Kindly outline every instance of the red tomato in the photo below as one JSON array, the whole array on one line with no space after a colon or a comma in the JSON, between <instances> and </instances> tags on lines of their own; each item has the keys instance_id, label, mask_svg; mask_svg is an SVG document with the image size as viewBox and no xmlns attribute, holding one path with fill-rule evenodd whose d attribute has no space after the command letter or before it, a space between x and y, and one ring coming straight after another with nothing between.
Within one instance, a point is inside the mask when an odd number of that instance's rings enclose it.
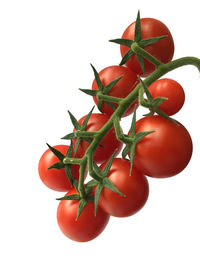
<instances>
[{"instance_id":1,"label":"red tomato","mask_svg":"<svg viewBox=\"0 0 200 260\"><path fill-rule=\"evenodd\" d=\"M120 98L124 98L133 91L136 86L139 82L139 81L136 74L128 68L127 67L119 66L115 65L117 66L112 66L104 68L103 70L99 72L99 76L102 83L104 87L110 83L112 81L118 78L123 75L123 76L113 88L109 91L108 95ZM101 109L102 112L106 114L110 115L114 112L113 109L104 102L103 103ZM130 115L133 112L135 104L139 103L136 100L130 107L123 115L123 117ZM96 80L94 80L92 85L92 89L94 90L98 90L98 86L97 85ZM93 97L94 100L97 105L97 98ZM115 103L116 107L119 105Z\"/></svg>"},{"instance_id":2,"label":"red tomato","mask_svg":"<svg viewBox=\"0 0 200 260\"><path fill-rule=\"evenodd\" d=\"M111 156L117 148L117 150L116 157L120 151L122 147L122 144L116 137L114 128L113 128L105 135L100 143L101 146L98 147L95 152L94 157L94 161L97 163L101 163L111 157ZM86 131L97 131L101 129L108 121L110 119L108 115L97 113L92 113L86 127ZM90 144L84 140L82 140L79 146L78 151L82 158ZM86 116L84 116L78 121L81 126ZM75 146L76 139L73 139L74 145Z\"/></svg>"},{"instance_id":3,"label":"red tomato","mask_svg":"<svg viewBox=\"0 0 200 260\"><path fill-rule=\"evenodd\" d=\"M145 174L151 177L161 178L174 176L180 172L186 167L190 160L192 153L192 141L190 135L184 126L177 122L180 125L176 125L172 122L159 116L149 116L143 118L136 122L136 133L146 131L150 131L154 130L156 131L146 136L137 143L135 153L134 165L140 172Z\"/></svg>"},{"instance_id":4,"label":"red tomato","mask_svg":"<svg viewBox=\"0 0 200 260\"><path fill-rule=\"evenodd\" d=\"M114 158L111 168L108 175L108 179L117 187L119 191L123 193L126 196L124 197L109 189L105 187L103 189L100 196L99 204L102 209L109 214L116 217L125 217L133 215L143 207L147 200L149 192L149 187L148 182L145 176L141 174L135 169L132 170L132 174L130 175L130 160L125 160L121 158ZM106 163L104 163L100 166L101 170L105 168Z\"/></svg>"},{"instance_id":5,"label":"red tomato","mask_svg":"<svg viewBox=\"0 0 200 260\"><path fill-rule=\"evenodd\" d=\"M141 40L145 39L162 36L167 36L167 37L160 40L153 44L144 47L144 51L145 50L149 53L155 57L160 61L164 63L166 63L172 60L174 52L174 44L172 36L168 28L161 21L151 18L145 18L141 19ZM131 69L137 74L141 76L147 76L155 70L155 66L151 63L149 61L145 60L145 75L143 73L140 65L136 56L137 55L133 55L127 62L126 65ZM134 22L127 27L122 36L122 38L124 38L134 40L135 28L135 22ZM129 49L128 47L120 45L121 55L124 56Z\"/></svg>"},{"instance_id":6,"label":"red tomato","mask_svg":"<svg viewBox=\"0 0 200 260\"><path fill-rule=\"evenodd\" d=\"M109 220L110 216L105 212L99 208L96 217L94 211L94 202L88 202L82 212L77 221L77 216L79 201L73 200L61 200L58 207L57 212L57 218L58 224L61 230L66 236L75 241L81 242L85 242L93 239L99 235L103 231L107 224ZM65 195L77 194L77 191L73 188Z\"/></svg>"},{"instance_id":7,"label":"red tomato","mask_svg":"<svg viewBox=\"0 0 200 260\"><path fill-rule=\"evenodd\" d=\"M158 80L153 83L149 86L149 90L153 98L160 97L165 97L168 99L164 101L163 101L159 107L165 113L170 116L173 115L179 111L182 107L184 103L185 99L185 95L184 91L182 87L179 83L174 80L166 78L165 78Z\"/></svg>"},{"instance_id":8,"label":"red tomato","mask_svg":"<svg viewBox=\"0 0 200 260\"><path fill-rule=\"evenodd\" d=\"M59 162L59 160L50 149L47 149L41 157L39 163L38 167L39 175L43 183L49 188L54 190L63 192L64 191L68 191L71 187L71 185L66 175L65 170L64 168L60 169L47 169L53 164ZM53 147L65 155L69 147L70 146L64 145L57 145ZM78 179L79 175L79 165L72 165L71 167L73 175L74 178Z\"/></svg>"}]
</instances>

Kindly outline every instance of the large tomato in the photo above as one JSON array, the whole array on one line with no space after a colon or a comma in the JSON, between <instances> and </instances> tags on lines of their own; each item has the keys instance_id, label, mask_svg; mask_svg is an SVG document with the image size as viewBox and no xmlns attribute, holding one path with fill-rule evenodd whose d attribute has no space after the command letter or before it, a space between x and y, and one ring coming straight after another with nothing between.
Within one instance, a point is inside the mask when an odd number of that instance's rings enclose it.
<instances>
[{"instance_id":1,"label":"large tomato","mask_svg":"<svg viewBox=\"0 0 200 260\"><path fill-rule=\"evenodd\" d=\"M172 36L169 30L166 26L165 24L158 20L151 18L145 18L141 19L141 38L142 40L155 37L164 36L168 36L154 43L143 48L146 50L146 51L155 57L160 61L164 63L166 63L172 60L174 52L174 44ZM155 70L155 66L151 63L145 59L144 58L145 66L145 75L143 73L140 65L136 56L137 55L133 55L127 62L126 65L135 72L139 75L142 76L147 76ZM135 28L135 22L134 22L128 26L124 32L122 36L122 38L124 38L134 40ZM124 56L129 49L128 47L120 45L121 55Z\"/></svg>"},{"instance_id":2,"label":"large tomato","mask_svg":"<svg viewBox=\"0 0 200 260\"><path fill-rule=\"evenodd\" d=\"M105 68L101 71L99 72L99 76L102 83L104 87L110 83L112 81L120 77L121 76L123 76L117 83L109 92L108 95L120 98L124 98L133 91L136 86L139 82L139 81L135 72L131 71L129 68L115 65L116 66L110 66ZM114 112L114 110L104 102L103 103L101 109L102 112L107 114L110 115ZM137 104L136 100L130 107L123 115L123 117L130 115L133 111L135 104ZM96 80L94 80L92 85L92 89L94 90L98 90L98 86L97 85ZM93 97L96 104L97 104L97 98ZM113 104L117 107L119 105L117 104Z\"/></svg>"},{"instance_id":3,"label":"large tomato","mask_svg":"<svg viewBox=\"0 0 200 260\"><path fill-rule=\"evenodd\" d=\"M68 237L73 240L80 242L85 242L93 239L99 235L103 231L107 224L110 216L105 212L99 208L96 217L94 212L94 202L88 202L82 212L77 221L76 219L77 217L79 201L75 200L62 200L59 204L57 211L57 218L58 224L62 232ZM77 191L73 188L66 195L78 194Z\"/></svg>"},{"instance_id":4,"label":"large tomato","mask_svg":"<svg viewBox=\"0 0 200 260\"><path fill-rule=\"evenodd\" d=\"M130 169L131 165L129 160L125 160L121 158L114 158L111 168L108 175L109 180L117 187L117 189L125 195L125 197L120 195L117 193L105 187L103 189L100 196L99 205L101 208L109 214L116 217L125 217L133 215L143 207L147 200L149 192L149 187L148 182L145 176L137 171L134 167L130 176ZM105 168L106 163L104 163L100 166L101 170Z\"/></svg>"},{"instance_id":5,"label":"large tomato","mask_svg":"<svg viewBox=\"0 0 200 260\"><path fill-rule=\"evenodd\" d=\"M164 97L168 99L164 101L160 104L159 108L169 116L173 115L179 111L182 107L184 103L185 99L185 94L182 86L176 81L168 78L164 78L154 82L149 86L149 90L153 98L160 97Z\"/></svg>"},{"instance_id":6,"label":"large tomato","mask_svg":"<svg viewBox=\"0 0 200 260\"><path fill-rule=\"evenodd\" d=\"M97 163L101 163L111 157L111 156L117 148L117 150L116 156L120 151L122 147L122 143L118 140L117 139L115 134L115 130L113 127L103 138L100 143L100 144L97 148L94 155L94 161ZM108 121L110 117L104 114L97 113L93 113L90 117L85 130L88 131L97 131L101 129ZM81 142L79 146L78 151L82 158L90 144L86 141L85 140L81 140ZM81 126L86 116L84 116L78 121ZM73 139L74 145L75 146L76 139Z\"/></svg>"},{"instance_id":7,"label":"large tomato","mask_svg":"<svg viewBox=\"0 0 200 260\"><path fill-rule=\"evenodd\" d=\"M136 133L146 131L151 131L153 130L156 131L146 136L137 143L135 153L134 165L140 172L145 174L151 177L155 177L159 178L170 177L175 175L179 173L186 167L190 160L192 153L192 141L190 135L184 126L177 121L178 125L162 117L158 116L149 116L143 118L136 122Z\"/></svg>"},{"instance_id":8,"label":"large tomato","mask_svg":"<svg viewBox=\"0 0 200 260\"><path fill-rule=\"evenodd\" d=\"M71 187L71 185L68 179L64 168L60 169L48 169L49 167L55 163L59 162L59 160L50 149L47 149L41 157L39 163L38 167L39 175L43 183L49 188L54 190L63 192L64 191L68 191ZM69 147L70 146L64 145L57 145L53 147L65 155ZM79 175L79 165L72 165L71 167L73 175L74 178L78 179Z\"/></svg>"}]
</instances>

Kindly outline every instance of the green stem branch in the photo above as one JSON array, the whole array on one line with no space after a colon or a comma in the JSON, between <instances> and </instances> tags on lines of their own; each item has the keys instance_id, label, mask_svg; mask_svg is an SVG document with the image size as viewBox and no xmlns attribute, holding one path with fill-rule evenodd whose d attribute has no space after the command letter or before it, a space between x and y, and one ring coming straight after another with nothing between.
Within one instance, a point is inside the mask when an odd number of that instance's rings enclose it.
<instances>
[{"instance_id":1,"label":"green stem branch","mask_svg":"<svg viewBox=\"0 0 200 260\"><path fill-rule=\"evenodd\" d=\"M139 43L134 42L131 46L131 50L135 53L141 56L146 59L152 63L157 67L163 64L161 63L163 62L161 62L153 56L147 52L142 48L137 44Z\"/></svg>"},{"instance_id":2,"label":"green stem branch","mask_svg":"<svg viewBox=\"0 0 200 260\"><path fill-rule=\"evenodd\" d=\"M79 164L80 165L82 161L82 159L76 158L72 158L66 157L63 159L63 163L66 164Z\"/></svg>"},{"instance_id":3,"label":"green stem branch","mask_svg":"<svg viewBox=\"0 0 200 260\"><path fill-rule=\"evenodd\" d=\"M84 183L86 169L87 163L87 158L85 157L83 157L80 165L79 173L80 173L79 175L78 190L81 198L85 198L86 196L85 188Z\"/></svg>"},{"instance_id":4,"label":"green stem branch","mask_svg":"<svg viewBox=\"0 0 200 260\"><path fill-rule=\"evenodd\" d=\"M99 100L112 102L117 103L121 103L119 102L123 99L122 98L114 97L115 96L110 96L102 94L98 94L97 96Z\"/></svg>"},{"instance_id":5,"label":"green stem branch","mask_svg":"<svg viewBox=\"0 0 200 260\"><path fill-rule=\"evenodd\" d=\"M90 131L86 132L88 131L77 131L76 134L77 137L94 137L95 136L97 132Z\"/></svg>"},{"instance_id":6,"label":"green stem branch","mask_svg":"<svg viewBox=\"0 0 200 260\"><path fill-rule=\"evenodd\" d=\"M94 170L93 163L93 155L92 153L88 153L87 155L88 161L88 168L90 176L94 179L98 181L100 181L103 179L97 175Z\"/></svg>"},{"instance_id":7,"label":"green stem branch","mask_svg":"<svg viewBox=\"0 0 200 260\"><path fill-rule=\"evenodd\" d=\"M125 136L122 130L120 125L119 118L115 117L117 118L115 118L113 124L114 122L115 131L117 139L122 142L127 144L132 142L132 138L129 138Z\"/></svg>"}]
</instances>

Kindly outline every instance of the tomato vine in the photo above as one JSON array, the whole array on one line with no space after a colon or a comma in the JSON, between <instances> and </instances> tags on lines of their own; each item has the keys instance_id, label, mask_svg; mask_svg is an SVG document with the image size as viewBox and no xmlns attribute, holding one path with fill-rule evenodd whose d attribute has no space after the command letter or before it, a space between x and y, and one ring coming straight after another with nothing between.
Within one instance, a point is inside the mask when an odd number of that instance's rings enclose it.
<instances>
[{"instance_id":1,"label":"tomato vine","mask_svg":"<svg viewBox=\"0 0 200 260\"><path fill-rule=\"evenodd\" d=\"M89 114L78 121L70 112L68 112L74 127L74 131L61 138L72 141L67 153L63 154L55 148L49 146L50 151L60 160L49 167L49 169L64 169L70 182L76 189L75 194L71 191L59 200L66 201L70 200L79 202L76 221L78 222L81 217L82 211L87 210L91 211L91 207L86 204L93 202L94 204L95 217L98 217L97 211L99 203L102 211L105 207L105 212L101 212L104 220L107 224L109 218L105 213L106 212L110 215L123 216L116 209L116 203L124 205L127 203L128 207L131 207L128 201L130 191L125 194L120 190L120 183L118 186L113 184L110 172L113 166L115 170L114 164L118 164L118 169L124 164L121 171L129 171L128 176L134 174L137 176L138 157L137 147L141 146L144 140L152 140L156 142L160 131L158 126L157 134L155 129L149 130L141 125L143 130L138 132L139 124L136 120L136 112L137 104L147 107L151 112L145 116L154 122L158 121L171 129L188 140L188 155L186 160L189 161L192 151L192 145L190 137L185 128L178 122L162 111L158 106L167 98L161 97L153 98L148 89L150 85L171 71L187 65L194 65L200 72L200 59L195 57L190 56L164 62L160 60L145 49L147 47L166 39L167 35L154 36L147 39L142 39L141 28L141 21L139 13L138 14L135 25L134 40L122 38L110 41L129 48L122 59L120 67L130 61L134 54L135 55L142 71L138 77L133 73L135 85L133 89L130 88L129 93L124 97L115 96L109 95L120 82L123 78L123 74L117 77L104 84L100 75L91 64L95 78L94 84L96 84L92 90L88 89L79 89L83 92L92 96L100 111L109 114L95 114L99 118L98 126L94 127L88 128L88 124L93 124L93 107ZM134 109L129 135L124 134L120 124L121 119L134 103ZM64 233L68 234L67 229L70 229L69 237L78 241L86 241L88 238L73 237L73 232L68 225ZM145 176L141 181L141 187L144 187L145 192L142 202L146 201L148 194ZM69 165L78 165L79 169L79 174L78 179L73 177L73 172ZM106 196L112 196L105 193L104 189L114 192L113 199L116 195L115 201L107 201ZM149 173L142 164L143 175L155 177L159 177L159 173ZM154 72L146 74L145 68L149 64L145 62L147 61L154 66ZM125 144L122 154L123 159L115 160L116 154L120 152L121 144ZM132 211L124 207L124 216L137 210L133 207ZM88 170L91 180L85 184L86 171ZM106 156L101 158L97 158L96 154L97 150ZM114 147L109 143L108 139L116 138ZM110 151L104 140L110 132L110 136L106 139L111 148ZM179 172L167 173L163 177L171 176ZM106 110L103 106L104 102L110 108ZM143 80L139 77L142 75L147 77ZM134 161L136 152L137 161L135 165ZM95 237L90 234L88 240ZM130 160L125 159L129 153ZM72 216L69 214L68 216L72 222ZM66 206L63 201L61 206L66 207ZM64 211L60 206L59 212ZM144 99L144 92L148 98ZM151 154L151 145L148 152ZM122 202L118 197L123 197ZM106 68L110 71L114 68ZM169 126L169 122L175 126ZM97 165L103 162L103 166ZM183 144L180 139L180 146ZM159 27L164 25L159 23ZM140 204L136 206L140 209ZM58 219L62 219L59 214ZM148 72L152 69L151 65ZM156 112L157 117L153 116ZM66 202L70 207L70 203ZM81 224L79 228L81 231ZM119 69L119 67L113 69Z\"/></svg>"}]
</instances>

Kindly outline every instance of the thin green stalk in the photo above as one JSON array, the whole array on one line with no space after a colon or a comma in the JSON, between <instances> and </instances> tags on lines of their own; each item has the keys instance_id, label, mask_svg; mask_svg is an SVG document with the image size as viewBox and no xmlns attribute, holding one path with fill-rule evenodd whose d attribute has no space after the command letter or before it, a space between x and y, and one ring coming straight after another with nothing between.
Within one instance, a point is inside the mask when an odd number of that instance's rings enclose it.
<instances>
[{"instance_id":1,"label":"thin green stalk","mask_svg":"<svg viewBox=\"0 0 200 260\"><path fill-rule=\"evenodd\" d=\"M80 164L82 161L82 159L76 158L72 158L66 157L63 159L63 163L66 164Z\"/></svg>"},{"instance_id":2,"label":"thin green stalk","mask_svg":"<svg viewBox=\"0 0 200 260\"><path fill-rule=\"evenodd\" d=\"M81 198L85 198L86 197L85 186L84 187L85 174L87 163L87 158L85 157L83 157L80 165L79 173L80 173L79 175L78 190Z\"/></svg>"},{"instance_id":3,"label":"thin green stalk","mask_svg":"<svg viewBox=\"0 0 200 260\"><path fill-rule=\"evenodd\" d=\"M97 175L94 170L93 163L93 155L94 154L90 153L87 158L88 158L88 168L90 176L94 179L98 181L100 181L103 179Z\"/></svg>"},{"instance_id":4,"label":"thin green stalk","mask_svg":"<svg viewBox=\"0 0 200 260\"><path fill-rule=\"evenodd\" d=\"M134 42L131 46L131 50L135 53L143 57L144 58L145 58L152 63L157 67L163 64L161 63L163 62L161 62L153 56L147 52L142 48L141 48L137 42Z\"/></svg>"},{"instance_id":5,"label":"thin green stalk","mask_svg":"<svg viewBox=\"0 0 200 260\"><path fill-rule=\"evenodd\" d=\"M115 131L116 135L118 140L122 142L127 144L132 142L132 138L131 138L124 136L123 132L120 125L119 118L116 117L113 122L114 123Z\"/></svg>"},{"instance_id":6,"label":"thin green stalk","mask_svg":"<svg viewBox=\"0 0 200 260\"><path fill-rule=\"evenodd\" d=\"M97 132L89 131L77 131L76 134L77 137L91 137L95 136Z\"/></svg>"},{"instance_id":7,"label":"thin green stalk","mask_svg":"<svg viewBox=\"0 0 200 260\"><path fill-rule=\"evenodd\" d=\"M121 103L119 102L123 99L122 98L114 97L115 96L110 96L102 94L98 94L97 96L99 100L112 102L117 103Z\"/></svg>"}]
</instances>

